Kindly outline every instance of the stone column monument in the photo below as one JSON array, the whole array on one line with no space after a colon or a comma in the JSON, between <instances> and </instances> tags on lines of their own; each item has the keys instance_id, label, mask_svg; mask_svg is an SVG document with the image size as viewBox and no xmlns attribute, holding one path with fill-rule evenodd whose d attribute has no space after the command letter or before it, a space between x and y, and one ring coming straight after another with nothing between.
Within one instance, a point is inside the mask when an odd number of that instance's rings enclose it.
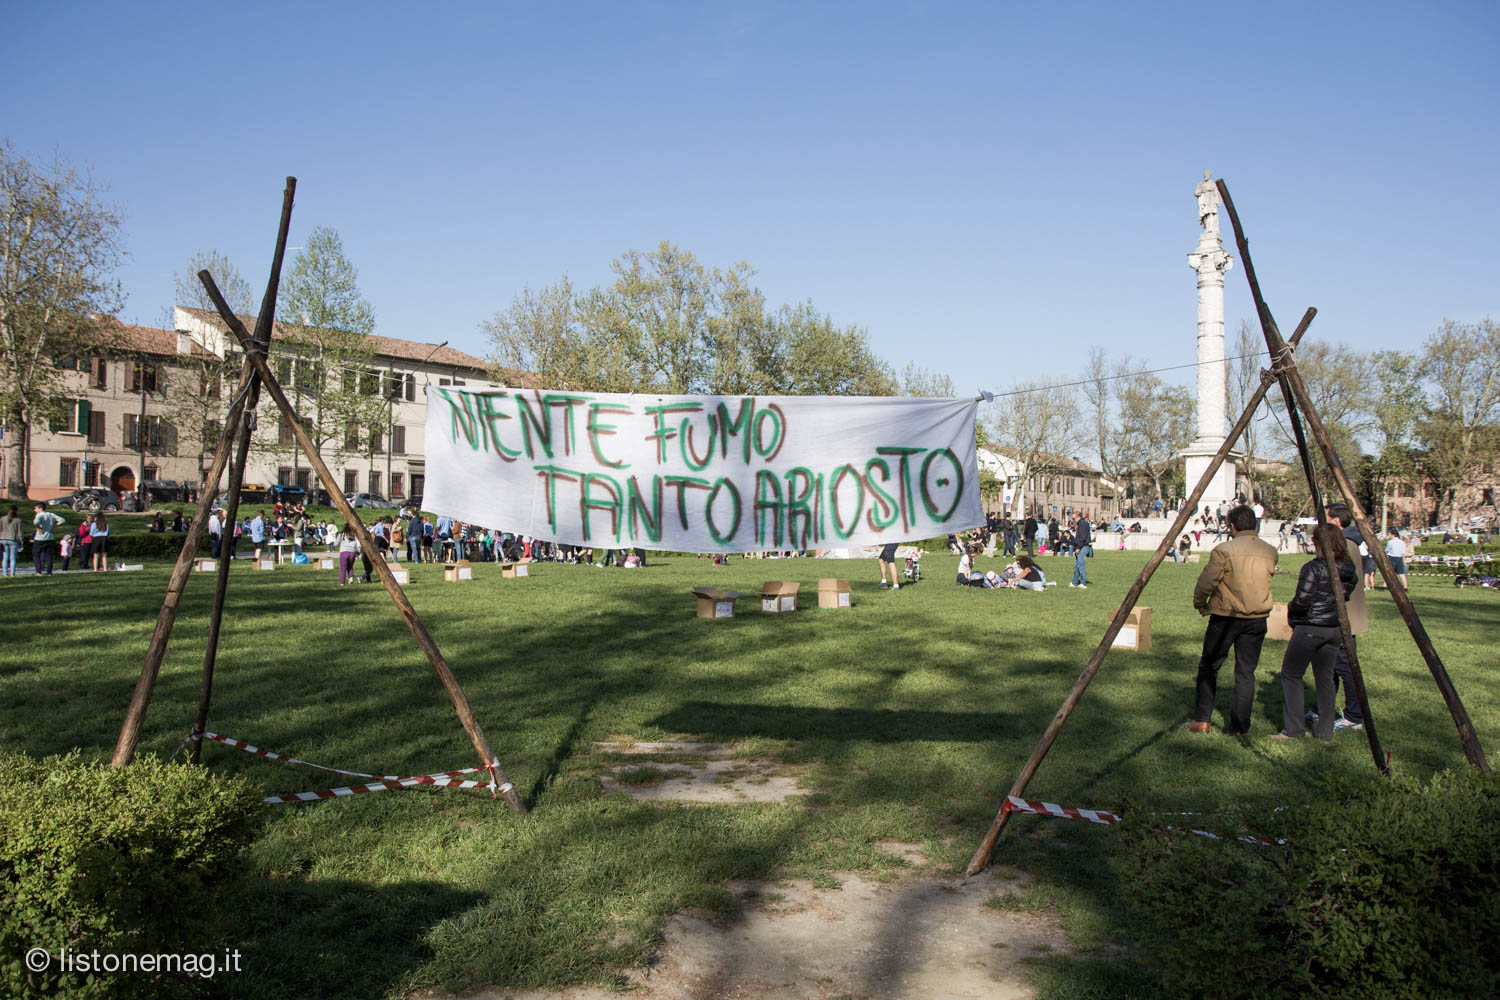
<instances>
[{"instance_id":1,"label":"stone column monument","mask_svg":"<svg viewBox=\"0 0 1500 1000\"><path fill-rule=\"evenodd\" d=\"M1222 247L1218 219L1219 195L1209 171L1204 171L1204 179L1195 189L1200 224L1203 230L1196 249L1188 254L1188 264L1197 273L1197 437L1182 453L1186 460L1186 481L1189 490L1196 484L1221 446L1226 436L1226 384L1223 292L1225 272L1232 267L1232 258ZM1218 470L1200 502L1200 507L1217 508L1222 502L1232 502L1235 494L1236 470L1233 454Z\"/></svg>"}]
</instances>

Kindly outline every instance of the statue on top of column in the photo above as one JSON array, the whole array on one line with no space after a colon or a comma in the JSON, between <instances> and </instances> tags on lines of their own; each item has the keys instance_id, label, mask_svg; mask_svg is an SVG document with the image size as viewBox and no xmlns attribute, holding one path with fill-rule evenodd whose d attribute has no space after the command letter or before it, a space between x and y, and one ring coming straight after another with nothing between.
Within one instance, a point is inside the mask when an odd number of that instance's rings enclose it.
<instances>
[{"instance_id":1,"label":"statue on top of column","mask_svg":"<svg viewBox=\"0 0 1500 1000\"><path fill-rule=\"evenodd\" d=\"M1204 179L1195 189L1200 218L1200 224L1209 234L1218 235L1219 231L1217 208L1221 202L1215 183L1211 179L1211 171L1204 170Z\"/></svg>"}]
</instances>

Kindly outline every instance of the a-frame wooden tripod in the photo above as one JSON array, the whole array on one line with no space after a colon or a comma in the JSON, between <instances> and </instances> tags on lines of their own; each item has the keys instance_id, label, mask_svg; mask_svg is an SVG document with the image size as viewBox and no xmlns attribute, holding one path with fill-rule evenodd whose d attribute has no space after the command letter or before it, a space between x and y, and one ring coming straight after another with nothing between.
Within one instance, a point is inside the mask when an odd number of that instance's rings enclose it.
<instances>
[{"instance_id":1,"label":"a-frame wooden tripod","mask_svg":"<svg viewBox=\"0 0 1500 1000\"><path fill-rule=\"evenodd\" d=\"M1011 787L1008 796L1021 796L1101 665L1144 588L1186 526L1213 477L1263 401L1273 381L1280 384L1299 453L1309 483L1320 526L1328 522L1298 411L1305 415L1318 446L1391 593L1452 715L1467 761L1486 774L1490 770L1473 726L1446 670L1370 524L1298 372L1293 351L1317 313L1314 308L1307 311L1289 342L1284 341L1262 296L1242 227L1225 182L1218 180L1217 187L1230 219L1272 362L1271 369L1262 373L1260 384L1220 448L1183 505L1171 528L1123 599L1098 646ZM1335 588L1343 644L1348 655L1357 699L1364 712L1365 729L1376 768L1386 773L1389 759L1381 748L1359 665L1341 589ZM1009 808L1002 808L970 861L966 874L973 875L986 867L1011 814ZM1326 555L1332 579L1339 579L1331 553Z\"/></svg>"},{"instance_id":2,"label":"a-frame wooden tripod","mask_svg":"<svg viewBox=\"0 0 1500 1000\"><path fill-rule=\"evenodd\" d=\"M295 178L288 178L271 272L254 334L248 332L226 303L207 270L198 274L226 325L245 351L245 363L191 526L169 581L167 592L117 744L112 763L119 766L131 761L185 588L232 446L235 458L230 468L224 537L231 540L261 386L269 392L337 508L352 527L363 552L377 572L414 637L438 675L495 788L512 812L525 813L524 803L502 769L453 672L392 573L357 513L351 508L267 364L280 277L295 189ZM198 709L190 739L192 758L197 760L207 719L220 626L231 560L219 559Z\"/></svg>"}]
</instances>

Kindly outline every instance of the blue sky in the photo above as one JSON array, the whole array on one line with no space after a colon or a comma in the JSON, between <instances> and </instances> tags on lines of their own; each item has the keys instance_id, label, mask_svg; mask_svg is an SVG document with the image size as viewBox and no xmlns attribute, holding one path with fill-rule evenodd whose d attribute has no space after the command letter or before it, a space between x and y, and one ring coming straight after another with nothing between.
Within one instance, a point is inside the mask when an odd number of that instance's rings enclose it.
<instances>
[{"instance_id":1,"label":"blue sky","mask_svg":"<svg viewBox=\"0 0 1500 1000\"><path fill-rule=\"evenodd\" d=\"M44 160L54 149L91 166L124 211L126 320L156 326L171 302L174 275L198 249L225 252L260 293L269 260L284 175L299 177L292 245L317 224L336 227L376 310L378 333L488 352L479 325L525 285L606 283L619 253L671 240L713 266L749 261L770 304L810 300L841 323L863 325L881 356L950 374L959 390L1002 389L1019 377L1076 375L1091 344L1164 366L1194 360L1195 280L1185 261L1199 234L1192 190L1206 167L1227 180L1247 227L1263 289L1286 332L1309 304L1321 309L1311 335L1365 347L1414 347L1442 321L1500 316L1496 165L1500 160L1500 6L1490 2L1414 4L352 4L15 4L8 12L0 128L24 154ZM1226 285L1227 326L1253 316L1239 262Z\"/></svg>"}]
</instances>

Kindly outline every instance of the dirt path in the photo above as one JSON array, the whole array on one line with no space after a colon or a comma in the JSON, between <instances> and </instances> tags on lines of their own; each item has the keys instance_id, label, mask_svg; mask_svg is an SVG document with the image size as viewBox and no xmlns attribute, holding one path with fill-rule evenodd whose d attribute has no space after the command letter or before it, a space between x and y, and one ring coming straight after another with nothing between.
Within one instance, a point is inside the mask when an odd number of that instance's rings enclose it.
<instances>
[{"instance_id":1,"label":"dirt path","mask_svg":"<svg viewBox=\"0 0 1500 1000\"><path fill-rule=\"evenodd\" d=\"M689 911L670 919L661 946L648 967L628 970L626 980L650 1000L750 1000L756 998L879 1000L1015 1000L1033 997L1024 960L1064 949L1067 941L1053 920L1026 913L993 909L985 902L1013 885L998 875L958 881L914 874L893 883L870 882L856 875L845 875L839 889L820 889L802 881L781 885L739 883L730 887L745 907L738 918L723 922ZM479 993L474 1000L619 1000L620 994L597 988L572 988L560 991L500 991Z\"/></svg>"},{"instance_id":2,"label":"dirt path","mask_svg":"<svg viewBox=\"0 0 1500 1000\"><path fill-rule=\"evenodd\" d=\"M1014 876L991 871L972 879L943 877L919 870L925 861L916 845L882 844L881 848L903 856L917 868L896 881L879 882L851 873L834 876L840 888L820 888L801 880L784 883L740 882L728 886L740 905L740 914L727 920L688 910L669 919L660 945L646 965L624 972L634 995L653 1000L749 1000L753 998L795 998L801 1000L1013 1000L1033 997L1026 960L1067 949L1067 940L1052 917L988 906L988 901L1019 886ZM597 744L595 748L622 758L645 754L671 778L647 782L614 780L641 766L621 763L604 780L605 785L642 800L716 802L779 801L797 792L794 780L776 775L772 761L725 760L733 748L712 744ZM472 1000L618 1000L621 994L591 986L555 991L492 991L475 994Z\"/></svg>"}]
</instances>

